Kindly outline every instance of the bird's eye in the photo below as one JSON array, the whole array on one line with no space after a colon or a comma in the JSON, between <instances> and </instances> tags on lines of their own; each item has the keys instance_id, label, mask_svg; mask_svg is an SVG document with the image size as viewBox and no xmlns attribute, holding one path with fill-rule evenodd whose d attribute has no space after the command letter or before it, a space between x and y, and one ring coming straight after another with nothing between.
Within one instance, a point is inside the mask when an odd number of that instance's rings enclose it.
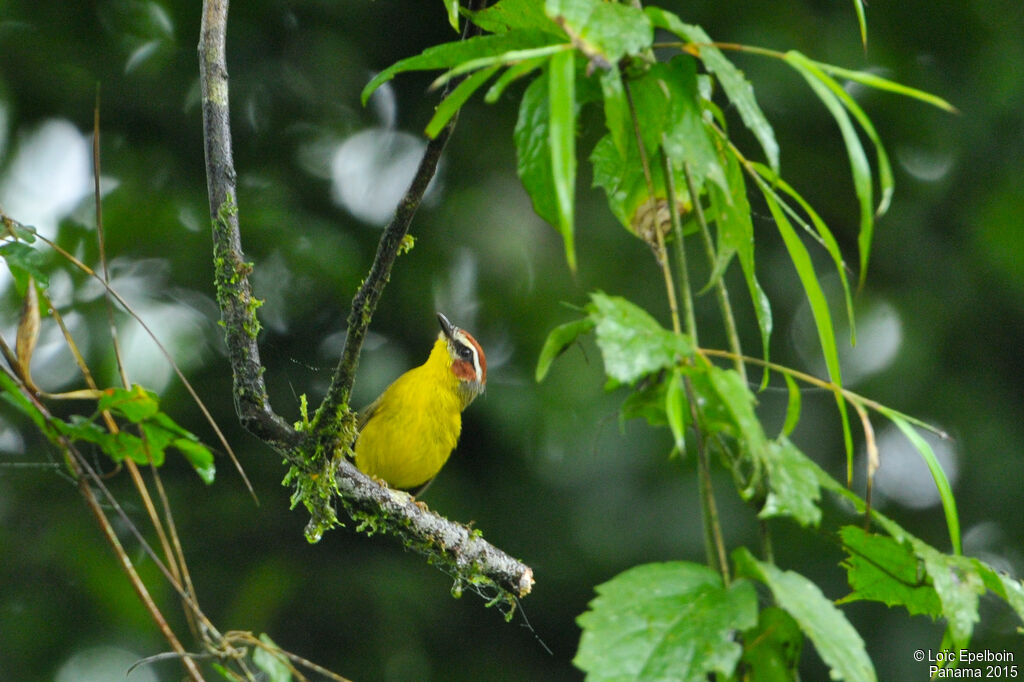
<instances>
[{"instance_id":1,"label":"bird's eye","mask_svg":"<svg viewBox=\"0 0 1024 682\"><path fill-rule=\"evenodd\" d=\"M468 361L472 359L472 351L469 347L460 345L457 350L458 356L462 359Z\"/></svg>"}]
</instances>

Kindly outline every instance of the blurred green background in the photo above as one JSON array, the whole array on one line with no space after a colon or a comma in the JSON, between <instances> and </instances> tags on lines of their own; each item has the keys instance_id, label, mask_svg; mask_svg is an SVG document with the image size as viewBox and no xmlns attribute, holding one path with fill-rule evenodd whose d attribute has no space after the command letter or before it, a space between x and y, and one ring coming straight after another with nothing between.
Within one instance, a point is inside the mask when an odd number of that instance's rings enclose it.
<instances>
[{"instance_id":1,"label":"blurred green background","mask_svg":"<svg viewBox=\"0 0 1024 682\"><path fill-rule=\"evenodd\" d=\"M304 511L289 511L280 458L238 428L213 292L196 56L200 3L181 0L82 2L0 0L0 206L93 265L97 262L89 153L97 83L101 97L103 213L114 284L168 345L230 439L261 501L256 507L225 457L210 488L176 458L163 473L202 606L219 628L267 632L282 646L356 680L578 679L570 663L580 634L575 624L598 583L639 562L703 558L693 461L669 460L670 435L617 417L624 393L604 393L600 355L590 342L569 351L540 386L532 380L536 357L548 329L571 318L594 288L626 296L666 319L662 282L647 248L617 225L581 162L577 234L579 273L568 273L557 233L534 215L516 177L512 138L518 89L490 107L474 99L463 112L438 177L412 228L417 246L399 260L373 324L356 387L358 405L368 402L399 373L425 359L440 310L480 339L489 357L488 393L466 412L461 446L425 498L433 509L482 529L489 540L533 566L538 583L510 624L474 594L452 599L450 578L388 540L338 530L312 546L303 539ZM868 8L869 48L860 46L852 2L792 0L773 3L663 3L719 40L801 51L816 59L874 72L949 99L962 112L956 116L892 95L853 90L887 143L898 181L893 207L878 225L867 287L859 296L859 344L844 354L852 388L948 430L952 440L932 443L954 482L967 551L1017 576L1024 574L1024 514L1020 514L1024 434L1024 240L1021 229L1024 206L1024 5L1017 0L872 3ZM320 399L340 349L348 305L423 143L421 132L437 102L429 74L403 75L362 109L357 95L374 71L454 36L439 2L253 0L233 3L228 32L234 144L243 239L262 306L263 356L275 409L296 420L300 393ZM167 649L117 566L72 482L54 465L55 453L6 406L0 406L0 679L121 679L131 662ZM855 263L857 211L844 149L834 123L800 78L779 62L737 54L780 138L783 175L819 209ZM773 359L824 374L800 286L763 210L755 216L760 277L775 307ZM913 451L879 419L882 462L876 502L911 531L947 551L948 536L931 479ZM943 625L874 603L843 607L865 639L881 679L926 679L912 651L939 647ZM110 385L115 373L101 291L52 257L50 291L95 371ZM212 444L213 433L138 325L118 318L131 379L161 393L166 412ZM840 552L823 537L781 521L773 525L778 563L814 578L833 599L846 594ZM808 391L795 441L814 459L839 476L845 463L831 395ZM81 386L70 355L47 322L34 363L36 381L51 392ZM973 648L1024 651L1009 610L986 597ZM729 546L757 545L757 528L719 468L718 495ZM183 626L174 598L135 543L123 537L173 624ZM5 274L0 286L0 328L10 341L20 306ZM759 354L749 303L739 281L732 286L748 352ZM180 679L179 664L167 661L135 670L130 680ZM713 302L700 300L702 343L721 344ZM768 390L760 402L769 429L781 422L786 393ZM144 514L122 475L108 482L141 525ZM814 653L807 652L805 679L827 675Z\"/></svg>"}]
</instances>

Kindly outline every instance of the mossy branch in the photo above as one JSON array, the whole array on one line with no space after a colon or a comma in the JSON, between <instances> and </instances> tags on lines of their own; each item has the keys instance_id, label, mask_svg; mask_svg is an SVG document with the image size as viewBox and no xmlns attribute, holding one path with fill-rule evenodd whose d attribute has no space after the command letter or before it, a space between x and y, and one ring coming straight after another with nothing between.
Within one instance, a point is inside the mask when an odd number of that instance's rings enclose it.
<instances>
[{"instance_id":1,"label":"mossy branch","mask_svg":"<svg viewBox=\"0 0 1024 682\"><path fill-rule=\"evenodd\" d=\"M454 123L454 118L429 144L412 183L383 234L371 270L353 300L346 343L326 397L312 420L295 429L272 410L265 386L257 341L259 323L255 313L261 302L254 297L249 280L252 267L243 257L239 225L235 172L231 150L226 53L227 0L204 0L199 53L208 190L212 222L216 288L234 380L234 402L242 425L288 460L292 467L287 479L297 487L293 503L302 502L313 516L306 536L315 540L323 530L335 524L334 501L335 495L362 531L389 533L455 578L458 591L465 585L508 604L530 592L533 584L533 570L482 539L479 533L430 511L403 493L388 490L363 474L346 458L337 456L355 437L355 420L348 401L365 335L413 217L432 178Z\"/></svg>"}]
</instances>

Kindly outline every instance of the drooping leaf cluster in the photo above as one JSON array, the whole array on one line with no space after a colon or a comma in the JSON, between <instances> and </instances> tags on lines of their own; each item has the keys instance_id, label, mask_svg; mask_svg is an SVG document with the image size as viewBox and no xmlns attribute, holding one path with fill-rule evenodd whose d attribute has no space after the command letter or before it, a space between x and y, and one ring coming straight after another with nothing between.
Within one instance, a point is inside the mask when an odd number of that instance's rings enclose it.
<instances>
[{"instance_id":1,"label":"drooping leaf cluster","mask_svg":"<svg viewBox=\"0 0 1024 682\"><path fill-rule=\"evenodd\" d=\"M436 83L463 78L425 128L433 136L475 92L486 86L484 100L493 103L516 80L532 78L522 93L514 136L520 177L537 213L559 230L570 269L576 269L575 191L579 160L585 156L617 222L653 248L653 268L664 272L673 323L669 329L629 300L593 292L582 317L552 330L538 360L537 379L541 381L561 352L591 332L602 355L609 388L629 387L622 418L640 417L671 432L675 453L716 455L736 481L736 491L762 521L781 518L830 533L844 550L851 592L841 601L872 600L946 620L946 644L966 647L978 617L978 596L989 590L1024 620L1024 587L978 560L961 556L959 522L952 491L937 458L917 430L928 425L847 390L843 385L834 320L809 248L821 247L838 273L851 330L855 330L849 268L831 230L819 214L781 174L781 154L774 131L757 101L753 85L726 55L731 48L774 60L798 72L835 121L846 148L858 207L858 282L864 286L876 221L890 205L895 183L888 156L874 125L841 81L850 81L954 111L944 100L877 76L818 62L799 53L717 43L701 28L660 7L595 0L501 0L486 10L461 12L487 34L466 41L438 45L383 70L363 90L364 101L379 86L405 70L443 70ZM584 633L575 663L593 679L704 679L710 673L745 679L790 679L808 640L836 679L871 680L876 677L863 640L836 605L811 580L740 547L731 552L731 572L719 562L718 571L686 562L640 565L599 586L591 608L578 619ZM940 493L953 551L949 555L915 538L826 473L789 439L801 417L800 381L833 393L843 428L848 485L852 478L854 439L851 412L860 420L872 479L879 457L871 417L880 414L902 430L928 465ZM828 374L822 379L771 363L769 355L773 311L757 276L750 194L764 202L808 300ZM718 291L729 350L701 349L692 315L681 324L677 296L685 313L692 294L685 258L703 254L711 275L700 291ZM745 355L730 325L733 305L720 282L734 260L739 262L759 332L761 359ZM784 426L777 434L765 433L745 370L752 364L784 378L789 398ZM880 526L881 534L828 520L823 512L825 490ZM595 107L604 117L599 136L578 136L582 108ZM729 128L737 118L757 142L757 153L739 149ZM758 610L752 583L762 583L775 603ZM862 5L854 1L863 40L867 38ZM578 139L599 139L590 150L578 150ZM734 367L720 367L712 358L729 359ZM453 26L459 18L447 3Z\"/></svg>"}]
</instances>

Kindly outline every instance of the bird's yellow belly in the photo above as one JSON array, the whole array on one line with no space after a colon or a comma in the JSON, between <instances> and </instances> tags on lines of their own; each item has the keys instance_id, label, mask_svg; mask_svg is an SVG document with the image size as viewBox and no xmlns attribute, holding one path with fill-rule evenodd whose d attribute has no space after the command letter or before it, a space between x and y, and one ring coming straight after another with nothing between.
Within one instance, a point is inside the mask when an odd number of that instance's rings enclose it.
<instances>
[{"instance_id":1,"label":"bird's yellow belly","mask_svg":"<svg viewBox=\"0 0 1024 682\"><path fill-rule=\"evenodd\" d=\"M404 410L399 413L386 412L375 414L362 429L355 447L356 466L366 474L382 479L395 488L408 489L417 487L431 480L445 464L457 442L461 427L461 416L458 411L442 414L435 411Z\"/></svg>"}]
</instances>

